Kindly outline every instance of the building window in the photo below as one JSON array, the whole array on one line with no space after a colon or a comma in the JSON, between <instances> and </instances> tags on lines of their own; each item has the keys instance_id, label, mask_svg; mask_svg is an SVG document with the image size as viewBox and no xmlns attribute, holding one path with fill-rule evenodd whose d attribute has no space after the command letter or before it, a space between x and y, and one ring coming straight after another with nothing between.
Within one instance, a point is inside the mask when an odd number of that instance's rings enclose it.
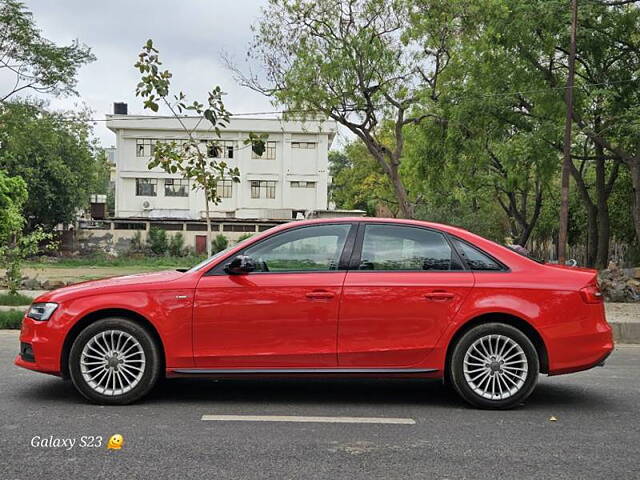
<instances>
[{"instance_id":1,"label":"building window","mask_svg":"<svg viewBox=\"0 0 640 480\"><path fill-rule=\"evenodd\" d=\"M157 196L157 179L137 178L136 181L136 196L153 196L153 197Z\"/></svg>"},{"instance_id":2,"label":"building window","mask_svg":"<svg viewBox=\"0 0 640 480\"><path fill-rule=\"evenodd\" d=\"M238 224L224 224L223 227L223 231L226 232L252 232L252 233L256 231L256 226L254 225Z\"/></svg>"},{"instance_id":3,"label":"building window","mask_svg":"<svg viewBox=\"0 0 640 480\"><path fill-rule=\"evenodd\" d=\"M259 156L252 150L252 159L259 159L272 160L276 159L276 141L266 141L265 144L265 150L261 156Z\"/></svg>"},{"instance_id":4,"label":"building window","mask_svg":"<svg viewBox=\"0 0 640 480\"><path fill-rule=\"evenodd\" d=\"M207 153L208 158L234 158L235 141L207 141L206 143Z\"/></svg>"},{"instance_id":5,"label":"building window","mask_svg":"<svg viewBox=\"0 0 640 480\"><path fill-rule=\"evenodd\" d=\"M117 230L146 230L146 224L144 223L126 222L114 222L114 229Z\"/></svg>"},{"instance_id":6,"label":"building window","mask_svg":"<svg viewBox=\"0 0 640 480\"><path fill-rule=\"evenodd\" d=\"M136 139L136 157L149 157L154 154L155 146L157 140L153 139L145 139Z\"/></svg>"},{"instance_id":7,"label":"building window","mask_svg":"<svg viewBox=\"0 0 640 480\"><path fill-rule=\"evenodd\" d=\"M251 198L254 199L266 198L267 199L276 199L276 181L268 181L258 180L256 181L251 181Z\"/></svg>"},{"instance_id":8,"label":"building window","mask_svg":"<svg viewBox=\"0 0 640 480\"><path fill-rule=\"evenodd\" d=\"M188 191L189 185L188 179L165 179L165 196L170 197L188 197L189 195Z\"/></svg>"},{"instance_id":9,"label":"building window","mask_svg":"<svg viewBox=\"0 0 640 480\"><path fill-rule=\"evenodd\" d=\"M308 181L291 181L290 184L291 188L312 188L312 189L316 187L316 182Z\"/></svg>"},{"instance_id":10,"label":"building window","mask_svg":"<svg viewBox=\"0 0 640 480\"><path fill-rule=\"evenodd\" d=\"M292 148L303 149L315 149L316 147L316 143L312 142L292 142L291 145Z\"/></svg>"},{"instance_id":11,"label":"building window","mask_svg":"<svg viewBox=\"0 0 640 480\"><path fill-rule=\"evenodd\" d=\"M217 182L217 193L220 198L232 198L233 192L233 180L221 180Z\"/></svg>"}]
</instances>

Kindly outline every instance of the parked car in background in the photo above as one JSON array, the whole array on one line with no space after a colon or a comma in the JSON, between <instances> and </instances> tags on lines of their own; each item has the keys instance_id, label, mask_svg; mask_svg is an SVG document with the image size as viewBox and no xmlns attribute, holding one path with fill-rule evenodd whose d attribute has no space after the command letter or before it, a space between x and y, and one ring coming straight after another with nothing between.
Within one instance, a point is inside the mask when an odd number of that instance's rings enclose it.
<instances>
[{"instance_id":1,"label":"parked car in background","mask_svg":"<svg viewBox=\"0 0 640 480\"><path fill-rule=\"evenodd\" d=\"M327 375L438 378L446 380L471 405L486 408L510 408L523 402L532 393L540 373L555 375L584 370L602 364L614 348L594 270L545 265L460 228L418 221L371 218L345 218L294 222L278 226L214 256L187 271L170 271L87 282L49 292L36 299L23 320L17 366L70 378L79 392L91 401L103 404L127 404L145 396L162 376Z\"/></svg>"}]
</instances>

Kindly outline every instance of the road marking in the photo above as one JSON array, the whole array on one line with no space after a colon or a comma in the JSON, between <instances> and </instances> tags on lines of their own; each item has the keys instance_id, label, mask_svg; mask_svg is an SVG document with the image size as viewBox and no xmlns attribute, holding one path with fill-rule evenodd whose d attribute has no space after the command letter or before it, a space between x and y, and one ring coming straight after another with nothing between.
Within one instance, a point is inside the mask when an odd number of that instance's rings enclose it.
<instances>
[{"instance_id":1,"label":"road marking","mask_svg":"<svg viewBox=\"0 0 640 480\"><path fill-rule=\"evenodd\" d=\"M201 421L236 421L259 422L283 422L306 423L342 423L365 424L396 424L413 425L416 423L414 419L408 418L363 417L338 417L316 416L290 416L268 415L203 415Z\"/></svg>"}]
</instances>

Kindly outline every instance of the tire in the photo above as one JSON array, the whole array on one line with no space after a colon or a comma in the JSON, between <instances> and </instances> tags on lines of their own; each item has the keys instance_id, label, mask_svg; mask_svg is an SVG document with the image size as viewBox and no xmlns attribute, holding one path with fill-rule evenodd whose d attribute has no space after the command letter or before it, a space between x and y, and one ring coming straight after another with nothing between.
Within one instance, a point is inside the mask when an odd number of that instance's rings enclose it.
<instances>
[{"instance_id":1,"label":"tire","mask_svg":"<svg viewBox=\"0 0 640 480\"><path fill-rule=\"evenodd\" d=\"M94 403L108 405L125 405L140 399L152 389L160 377L162 363L159 349L153 338L145 328L130 320L119 318L105 318L92 323L79 333L71 348L68 365L71 379L76 389L86 398Z\"/></svg>"},{"instance_id":2,"label":"tire","mask_svg":"<svg viewBox=\"0 0 640 480\"><path fill-rule=\"evenodd\" d=\"M519 405L527 399L536 386L539 373L539 358L535 347L527 336L515 327L501 323L488 323L474 327L464 334L455 345L449 364L448 376L455 390L466 402L476 407L486 409L509 409Z\"/></svg>"}]
</instances>

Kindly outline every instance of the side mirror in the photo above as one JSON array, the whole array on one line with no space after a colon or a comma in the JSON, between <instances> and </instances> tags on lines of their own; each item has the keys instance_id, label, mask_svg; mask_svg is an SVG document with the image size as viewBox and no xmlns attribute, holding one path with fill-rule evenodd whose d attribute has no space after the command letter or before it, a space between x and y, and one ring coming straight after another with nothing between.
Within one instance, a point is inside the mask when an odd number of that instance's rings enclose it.
<instances>
[{"instance_id":1,"label":"side mirror","mask_svg":"<svg viewBox=\"0 0 640 480\"><path fill-rule=\"evenodd\" d=\"M243 255L238 255L225 265L224 270L227 274L236 275L246 274L256 270L256 263L251 257Z\"/></svg>"}]
</instances>

